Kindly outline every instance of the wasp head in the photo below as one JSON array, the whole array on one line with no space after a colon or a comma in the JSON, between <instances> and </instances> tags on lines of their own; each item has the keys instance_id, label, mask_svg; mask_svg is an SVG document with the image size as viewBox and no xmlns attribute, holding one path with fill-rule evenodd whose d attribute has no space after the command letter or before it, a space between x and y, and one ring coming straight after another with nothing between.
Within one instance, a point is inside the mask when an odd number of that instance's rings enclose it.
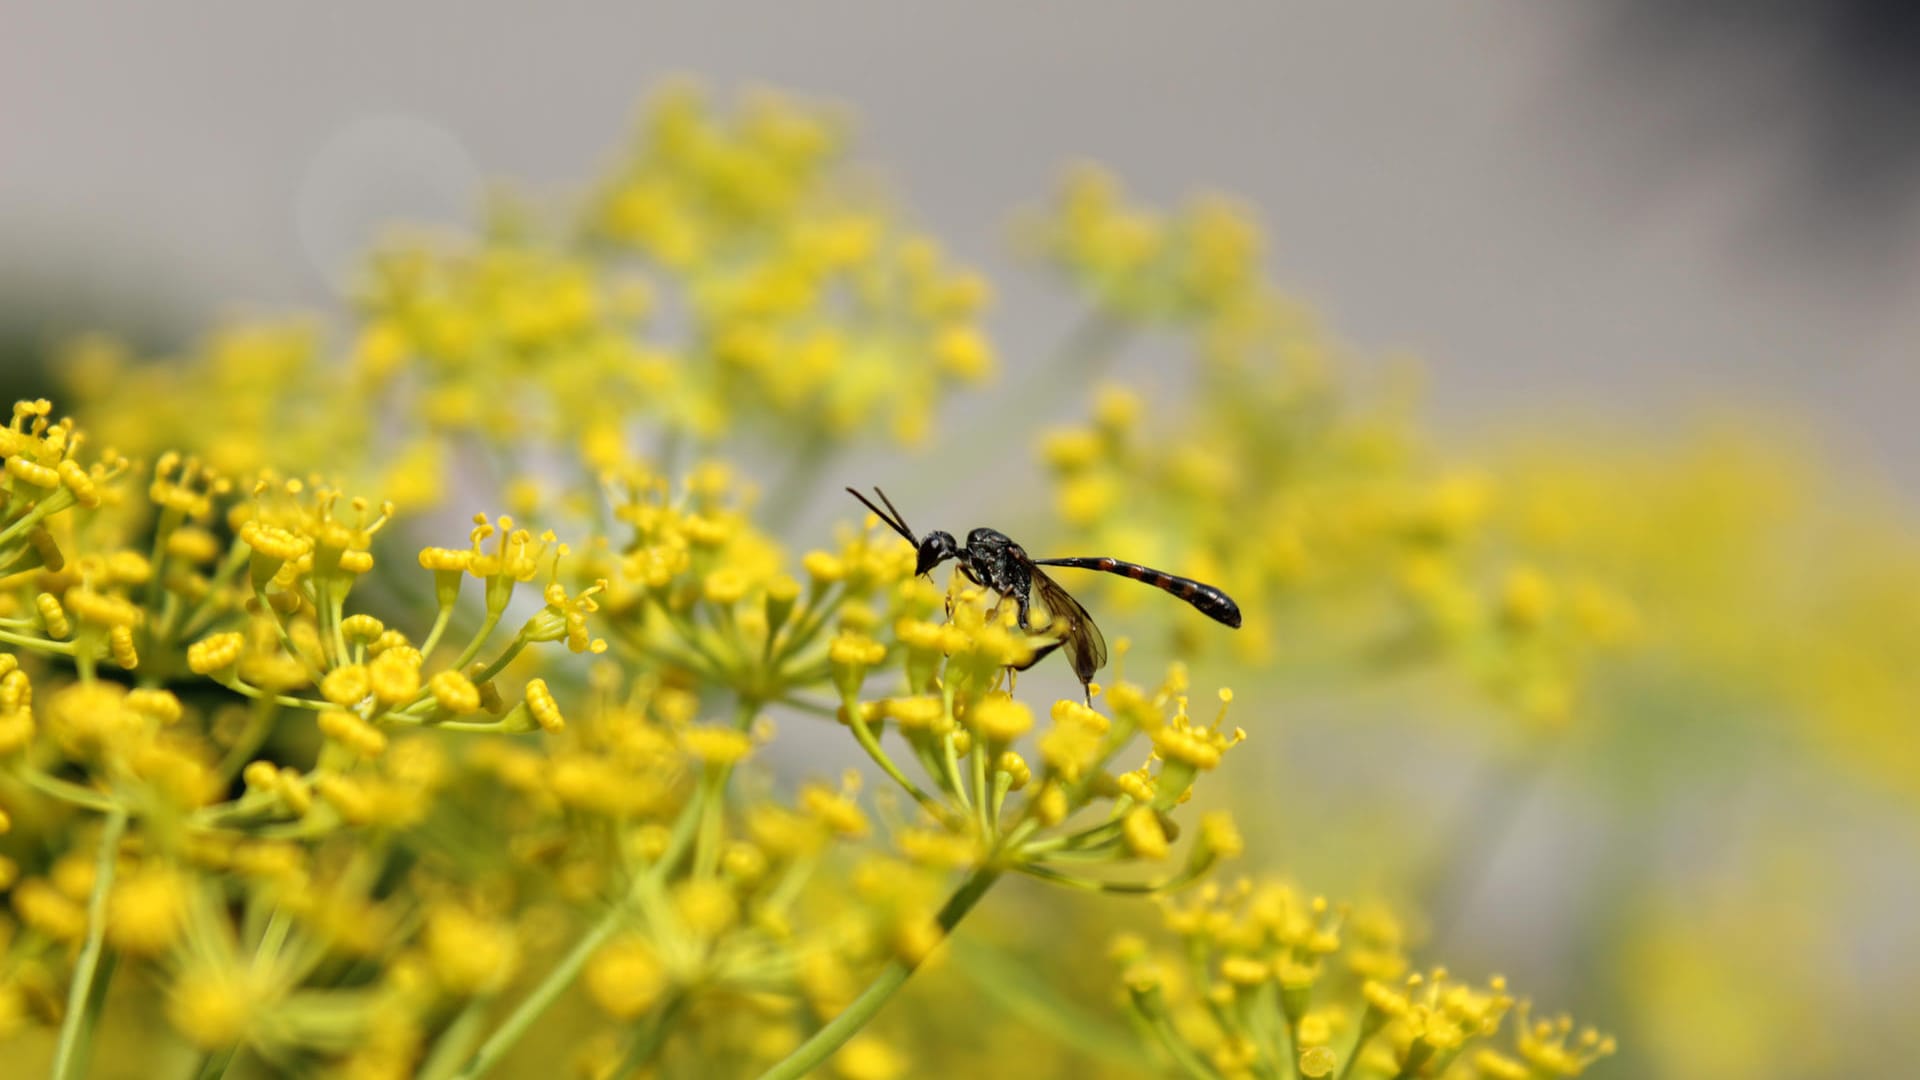
<instances>
[{"instance_id":1,"label":"wasp head","mask_svg":"<svg viewBox=\"0 0 1920 1080\"><path fill-rule=\"evenodd\" d=\"M916 575L927 575L941 563L958 555L960 549L955 539L950 533L943 531L933 531L919 540L917 550Z\"/></svg>"}]
</instances>

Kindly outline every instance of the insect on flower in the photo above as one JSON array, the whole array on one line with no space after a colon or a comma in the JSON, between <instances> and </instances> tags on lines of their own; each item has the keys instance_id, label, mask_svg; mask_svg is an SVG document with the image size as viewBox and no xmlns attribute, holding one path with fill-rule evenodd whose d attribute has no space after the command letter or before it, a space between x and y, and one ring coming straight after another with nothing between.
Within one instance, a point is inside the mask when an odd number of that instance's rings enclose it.
<instances>
[{"instance_id":1,"label":"insect on flower","mask_svg":"<svg viewBox=\"0 0 1920 1080\"><path fill-rule=\"evenodd\" d=\"M947 531L934 531L918 538L882 490L874 489L886 511L854 489L845 489L917 550L916 574L924 575L951 558L969 581L1015 603L1019 628L1034 633L1058 633L1057 639L1038 650L1016 670L1024 670L1062 646L1084 688L1109 658L1104 637L1085 608L1040 568L1046 566L1098 570L1143 582L1184 600L1205 615L1229 627L1238 628L1243 620L1237 604L1220 589L1202 582L1110 557L1031 558L1023 547L999 531L984 527L972 529L963 546ZM1031 616L1036 600L1045 615L1044 626L1036 627Z\"/></svg>"}]
</instances>

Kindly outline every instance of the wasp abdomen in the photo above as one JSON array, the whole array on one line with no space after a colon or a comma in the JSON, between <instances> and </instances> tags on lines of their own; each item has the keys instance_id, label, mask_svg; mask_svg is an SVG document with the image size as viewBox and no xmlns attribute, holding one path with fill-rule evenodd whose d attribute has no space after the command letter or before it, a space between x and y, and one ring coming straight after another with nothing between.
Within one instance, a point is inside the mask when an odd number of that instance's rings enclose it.
<instances>
[{"instance_id":1,"label":"wasp abdomen","mask_svg":"<svg viewBox=\"0 0 1920 1080\"><path fill-rule=\"evenodd\" d=\"M1218 588L1198 581L1111 557L1076 557L1038 560L1037 565L1058 566L1096 570L1127 577L1165 591L1182 599L1207 616L1230 627L1239 627L1243 619L1236 603Z\"/></svg>"}]
</instances>

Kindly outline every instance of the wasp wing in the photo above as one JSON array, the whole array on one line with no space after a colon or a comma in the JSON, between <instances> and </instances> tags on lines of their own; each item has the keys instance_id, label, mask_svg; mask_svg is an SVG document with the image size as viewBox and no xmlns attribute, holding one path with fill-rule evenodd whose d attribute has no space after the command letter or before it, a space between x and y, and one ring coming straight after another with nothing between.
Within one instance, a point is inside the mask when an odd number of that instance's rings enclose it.
<instances>
[{"instance_id":1,"label":"wasp wing","mask_svg":"<svg viewBox=\"0 0 1920 1080\"><path fill-rule=\"evenodd\" d=\"M1098 670L1105 666L1108 658L1108 650L1103 635L1087 611L1062 587L1037 567L1031 567L1031 581L1034 598L1047 614L1049 622L1043 633L1056 636L1066 651L1077 676L1083 684L1090 684Z\"/></svg>"}]
</instances>

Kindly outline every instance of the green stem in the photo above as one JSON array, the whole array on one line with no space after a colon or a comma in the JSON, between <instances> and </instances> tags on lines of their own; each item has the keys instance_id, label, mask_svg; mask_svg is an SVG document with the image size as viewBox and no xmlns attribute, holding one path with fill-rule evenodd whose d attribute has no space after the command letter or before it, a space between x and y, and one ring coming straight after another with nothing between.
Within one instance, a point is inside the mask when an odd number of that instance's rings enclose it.
<instances>
[{"instance_id":1,"label":"green stem","mask_svg":"<svg viewBox=\"0 0 1920 1080\"><path fill-rule=\"evenodd\" d=\"M475 659L501 621L504 611L489 610L475 634L451 666L452 670L462 670Z\"/></svg>"},{"instance_id":2,"label":"green stem","mask_svg":"<svg viewBox=\"0 0 1920 1080\"><path fill-rule=\"evenodd\" d=\"M1193 1080L1219 1080L1220 1075L1188 1044L1173 1027L1170 1019L1163 1015L1150 1022L1150 1028L1162 1047L1174 1061L1185 1075Z\"/></svg>"},{"instance_id":3,"label":"green stem","mask_svg":"<svg viewBox=\"0 0 1920 1080\"><path fill-rule=\"evenodd\" d=\"M302 698L270 692L241 681L237 675L229 671L224 679L216 676L216 681L237 693L260 701L273 703L288 707L306 709L316 711L327 711L333 707L330 703L322 700ZM319 680L314 680L317 686Z\"/></svg>"},{"instance_id":4,"label":"green stem","mask_svg":"<svg viewBox=\"0 0 1920 1080\"><path fill-rule=\"evenodd\" d=\"M948 816L946 807L906 777L885 751L861 713L858 700L850 699L847 704L849 719L848 724L860 745L877 765L918 803L939 820L946 820Z\"/></svg>"},{"instance_id":5,"label":"green stem","mask_svg":"<svg viewBox=\"0 0 1920 1080\"><path fill-rule=\"evenodd\" d=\"M710 803L722 798L732 771L732 765L705 768L690 801L682 808L669 839L668 846L649 872L657 882L672 873L708 817ZM733 721L735 730L744 732L750 729L761 705L754 698L743 696L738 703Z\"/></svg>"},{"instance_id":6,"label":"green stem","mask_svg":"<svg viewBox=\"0 0 1920 1080\"><path fill-rule=\"evenodd\" d=\"M622 906L614 905L525 998L480 1047L458 1075L456 1080L476 1080L491 1070L533 1024L575 980L593 955L622 925L625 912Z\"/></svg>"},{"instance_id":7,"label":"green stem","mask_svg":"<svg viewBox=\"0 0 1920 1080\"><path fill-rule=\"evenodd\" d=\"M224 1077L238 1054L238 1045L208 1052L198 1063L193 1075L199 1080L219 1080Z\"/></svg>"},{"instance_id":8,"label":"green stem","mask_svg":"<svg viewBox=\"0 0 1920 1080\"><path fill-rule=\"evenodd\" d=\"M1377 1023L1368 1023L1379 1015L1371 1013L1363 1015L1360 1028L1350 1050L1334 1080L1349 1080L1364 1048L1379 1028Z\"/></svg>"},{"instance_id":9,"label":"green stem","mask_svg":"<svg viewBox=\"0 0 1920 1080\"><path fill-rule=\"evenodd\" d=\"M1423 909L1428 913L1429 945L1443 941L1458 928L1458 922L1485 881L1495 860L1518 823L1528 818L1521 810L1540 788L1564 739L1536 735L1516 752L1483 765L1470 786L1465 807L1450 823L1426 874L1426 902Z\"/></svg>"},{"instance_id":10,"label":"green stem","mask_svg":"<svg viewBox=\"0 0 1920 1080\"><path fill-rule=\"evenodd\" d=\"M4 545L50 516L74 504L76 500L69 488L61 487L52 494L36 503L27 513L0 532L0 545Z\"/></svg>"},{"instance_id":11,"label":"green stem","mask_svg":"<svg viewBox=\"0 0 1920 1080\"><path fill-rule=\"evenodd\" d=\"M969 758L974 806L982 838L993 839L994 831L991 819L990 794L987 779L986 752L983 736L976 734L970 747Z\"/></svg>"},{"instance_id":12,"label":"green stem","mask_svg":"<svg viewBox=\"0 0 1920 1080\"><path fill-rule=\"evenodd\" d=\"M90 1071L93 1054L97 1045L94 1035L105 1008L105 1003L113 975L117 967L118 955L110 950L103 953L93 986L86 1003L85 1015L86 1019L79 1036L77 1052L73 1070L76 1076L85 1077Z\"/></svg>"},{"instance_id":13,"label":"green stem","mask_svg":"<svg viewBox=\"0 0 1920 1080\"><path fill-rule=\"evenodd\" d=\"M49 775L32 766L25 766L17 773L18 777L29 786L53 798L102 813L111 813L121 808L114 799L90 788Z\"/></svg>"},{"instance_id":14,"label":"green stem","mask_svg":"<svg viewBox=\"0 0 1920 1080\"><path fill-rule=\"evenodd\" d=\"M620 1065L613 1073L614 1078L625 1078L638 1069L651 1063L658 1054L679 1015L687 1005L688 999L684 994L672 999L665 1007L654 1015L638 1033Z\"/></svg>"},{"instance_id":15,"label":"green stem","mask_svg":"<svg viewBox=\"0 0 1920 1080\"><path fill-rule=\"evenodd\" d=\"M518 636L490 663L469 677L476 684L482 684L492 679L519 655L528 646L528 640L523 636Z\"/></svg>"},{"instance_id":16,"label":"green stem","mask_svg":"<svg viewBox=\"0 0 1920 1080\"><path fill-rule=\"evenodd\" d=\"M0 630L0 641L23 648L44 652L72 656L76 654L75 644Z\"/></svg>"},{"instance_id":17,"label":"green stem","mask_svg":"<svg viewBox=\"0 0 1920 1080\"><path fill-rule=\"evenodd\" d=\"M273 607L263 585L255 579L253 586L253 595L259 607L269 615L284 652L301 663L312 684L317 687L323 682L326 672L316 665L313 660L295 646L285 619L277 609Z\"/></svg>"},{"instance_id":18,"label":"green stem","mask_svg":"<svg viewBox=\"0 0 1920 1080\"><path fill-rule=\"evenodd\" d=\"M895 958L888 963L861 994L844 1010L780 1062L761 1075L760 1080L797 1080L825 1061L870 1021L911 976L918 964ZM937 918L942 937L947 936L1000 877L1002 870L997 866L989 865L975 869L943 907Z\"/></svg>"},{"instance_id":19,"label":"green stem","mask_svg":"<svg viewBox=\"0 0 1920 1080\"><path fill-rule=\"evenodd\" d=\"M485 1019L487 1000L482 997L474 997L464 1006L435 1042L433 1048L421 1066L418 1074L421 1080L443 1080L450 1076L467 1055L482 1029Z\"/></svg>"},{"instance_id":20,"label":"green stem","mask_svg":"<svg viewBox=\"0 0 1920 1080\"><path fill-rule=\"evenodd\" d=\"M244 767L265 742L277 716L277 711L268 706L278 703L261 701L260 705L253 709L246 726L224 753L216 769L216 775L223 781L231 781Z\"/></svg>"},{"instance_id":21,"label":"green stem","mask_svg":"<svg viewBox=\"0 0 1920 1080\"><path fill-rule=\"evenodd\" d=\"M125 808L115 807L106 818L100 839L100 848L88 910L88 936L75 968L59 1038L52 1073L53 1080L64 1080L74 1074L81 1031L92 1024L90 999L104 944L107 899L113 883L119 844L128 820Z\"/></svg>"},{"instance_id":22,"label":"green stem","mask_svg":"<svg viewBox=\"0 0 1920 1080\"><path fill-rule=\"evenodd\" d=\"M435 619L421 648L422 658L430 658L437 647L449 624L453 613L453 604L438 607Z\"/></svg>"},{"instance_id":23,"label":"green stem","mask_svg":"<svg viewBox=\"0 0 1920 1080\"><path fill-rule=\"evenodd\" d=\"M1014 867L1021 872L1052 883L1085 891L1127 895L1152 895L1176 890L1195 881L1210 868L1210 863L1193 865L1158 881L1139 882L1129 881L1105 881L1080 877L1054 870L1044 865L1022 864Z\"/></svg>"}]
</instances>

